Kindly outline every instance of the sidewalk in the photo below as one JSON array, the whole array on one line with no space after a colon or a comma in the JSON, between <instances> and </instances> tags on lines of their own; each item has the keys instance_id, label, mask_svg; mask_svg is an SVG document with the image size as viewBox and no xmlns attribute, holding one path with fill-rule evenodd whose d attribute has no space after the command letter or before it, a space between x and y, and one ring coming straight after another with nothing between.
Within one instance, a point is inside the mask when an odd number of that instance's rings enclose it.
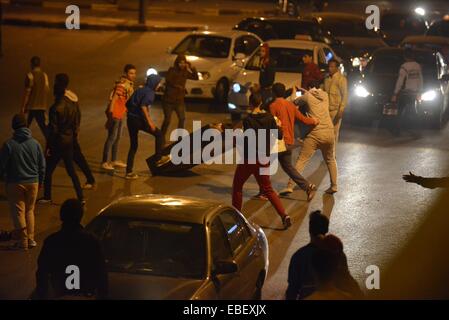
<instances>
[{"instance_id":1,"label":"sidewalk","mask_svg":"<svg viewBox=\"0 0 449 320\"><path fill-rule=\"evenodd\" d=\"M191 14L212 16L227 15L264 15L273 14L277 13L275 1L256 1L220 0L216 1L200 0L152 0L147 2L148 6L147 12L151 14ZM30 6L46 8L64 8L70 5L76 5L80 8L101 11L115 11L119 10L130 11L138 11L139 0L96 0L92 1L84 0L69 1L65 0L0 0L8 5L23 6Z\"/></svg>"}]
</instances>

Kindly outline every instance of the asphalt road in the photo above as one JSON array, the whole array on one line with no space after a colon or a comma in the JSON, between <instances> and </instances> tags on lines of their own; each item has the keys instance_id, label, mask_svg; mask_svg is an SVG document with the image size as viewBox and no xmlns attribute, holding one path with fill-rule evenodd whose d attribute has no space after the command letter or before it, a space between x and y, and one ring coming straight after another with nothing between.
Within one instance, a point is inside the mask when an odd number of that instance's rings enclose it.
<instances>
[{"instance_id":1,"label":"asphalt road","mask_svg":"<svg viewBox=\"0 0 449 320\"><path fill-rule=\"evenodd\" d=\"M382 273L389 261L426 218L428 208L441 192L403 183L401 176L410 170L425 176L447 176L448 151L448 128L440 132L427 129L420 130L421 137L404 136L394 139L385 129L375 127L358 127L344 122L337 154L339 174L339 191L334 197L322 194L329 184L327 170L318 153L303 173L320 188L312 203L307 203L302 192L296 190L291 199L281 200L293 219L293 227L287 231L275 230L282 226L271 204L250 199L258 190L255 180L250 179L246 185L243 214L264 227L270 242L270 270L263 294L265 299L282 299L286 288L287 270L290 257L297 249L308 242L308 212L321 208L331 219L330 231L343 240L351 272L364 289L366 267L373 264L379 266ZM67 72L71 77L70 88L79 95L83 115L80 138L82 148L98 181L97 190L86 192L88 200L84 222L88 222L100 209L118 197L131 194L154 193L194 196L231 202L231 184L235 167L231 165L203 165L195 168L184 177L150 177L144 159L154 151L153 137L140 135L140 147L136 159L136 170L144 176L131 182L124 179L124 171L112 176L101 172L100 165L102 148L106 134L103 128L105 103L114 80L119 76L123 65L130 62L137 66L140 82L150 62L164 54L166 47L174 45L184 34L178 33L136 33L51 30L32 28L4 27L4 57L0 59L0 140L4 142L10 135L10 120L13 113L19 110L24 78L27 71L29 58L33 55L41 55L44 68L52 79L57 72ZM0 299L26 298L34 286L34 275L39 248L26 252L11 252L0 247ZM229 119L229 115L220 113L209 102L187 102L187 129L191 128L193 120L216 122ZM36 210L37 241L40 245L45 237L58 228L58 205L40 206ZM62 164L54 174L54 199L57 204L75 195ZM0 190L0 229L10 229L11 225L3 185ZM272 179L274 187L279 190L285 186L286 175L279 171ZM125 159L129 145L128 136L125 131L119 153L121 159ZM152 110L156 123L161 124L163 115L158 103ZM31 129L42 143L44 139L34 123Z\"/></svg>"}]
</instances>

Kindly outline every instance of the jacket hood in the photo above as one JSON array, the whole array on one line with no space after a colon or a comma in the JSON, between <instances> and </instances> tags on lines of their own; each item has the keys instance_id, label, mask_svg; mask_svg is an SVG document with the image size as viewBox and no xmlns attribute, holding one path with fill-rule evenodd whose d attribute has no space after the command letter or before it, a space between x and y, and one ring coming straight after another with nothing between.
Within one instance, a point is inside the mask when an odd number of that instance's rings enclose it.
<instances>
[{"instance_id":1,"label":"jacket hood","mask_svg":"<svg viewBox=\"0 0 449 320\"><path fill-rule=\"evenodd\" d=\"M16 129L14 132L13 136L14 140L21 142L25 141L31 138L32 138L31 130L29 128L23 127L22 128Z\"/></svg>"},{"instance_id":2,"label":"jacket hood","mask_svg":"<svg viewBox=\"0 0 449 320\"><path fill-rule=\"evenodd\" d=\"M162 80L161 76L160 76L156 74L151 74L151 75L147 77L146 86L147 87L153 90L155 90L157 86L161 81Z\"/></svg>"},{"instance_id":3,"label":"jacket hood","mask_svg":"<svg viewBox=\"0 0 449 320\"><path fill-rule=\"evenodd\" d=\"M68 98L70 100L74 102L78 102L78 98L76 94L73 92L67 89L66 88L64 96Z\"/></svg>"}]
</instances>

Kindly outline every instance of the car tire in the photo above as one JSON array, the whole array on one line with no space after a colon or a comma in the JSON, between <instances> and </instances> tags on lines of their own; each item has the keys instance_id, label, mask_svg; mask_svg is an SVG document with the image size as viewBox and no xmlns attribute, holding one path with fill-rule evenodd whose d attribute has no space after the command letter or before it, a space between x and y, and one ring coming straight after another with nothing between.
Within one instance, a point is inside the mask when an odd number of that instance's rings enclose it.
<instances>
[{"instance_id":1,"label":"car tire","mask_svg":"<svg viewBox=\"0 0 449 320\"><path fill-rule=\"evenodd\" d=\"M217 83L215 90L215 99L217 103L221 106L226 105L228 100L229 86L229 81L225 78L221 78Z\"/></svg>"},{"instance_id":2,"label":"car tire","mask_svg":"<svg viewBox=\"0 0 449 320\"><path fill-rule=\"evenodd\" d=\"M431 122L432 129L439 130L441 130L444 126L444 113L440 111L438 114L432 115Z\"/></svg>"},{"instance_id":3,"label":"car tire","mask_svg":"<svg viewBox=\"0 0 449 320\"><path fill-rule=\"evenodd\" d=\"M256 282L256 286L255 291L252 298L254 300L262 300L262 290L265 278L265 274L264 271L261 271L258 278Z\"/></svg>"}]
</instances>

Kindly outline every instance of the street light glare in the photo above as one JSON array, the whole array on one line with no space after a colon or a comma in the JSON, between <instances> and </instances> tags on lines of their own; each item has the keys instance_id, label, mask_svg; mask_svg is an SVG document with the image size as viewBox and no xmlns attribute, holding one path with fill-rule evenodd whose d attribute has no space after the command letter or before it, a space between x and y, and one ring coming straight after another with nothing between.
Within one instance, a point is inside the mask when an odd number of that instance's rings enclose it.
<instances>
[{"instance_id":1,"label":"street light glare","mask_svg":"<svg viewBox=\"0 0 449 320\"><path fill-rule=\"evenodd\" d=\"M417 7L415 10L415 13L421 16L424 16L426 13L425 9L421 7Z\"/></svg>"}]
</instances>

